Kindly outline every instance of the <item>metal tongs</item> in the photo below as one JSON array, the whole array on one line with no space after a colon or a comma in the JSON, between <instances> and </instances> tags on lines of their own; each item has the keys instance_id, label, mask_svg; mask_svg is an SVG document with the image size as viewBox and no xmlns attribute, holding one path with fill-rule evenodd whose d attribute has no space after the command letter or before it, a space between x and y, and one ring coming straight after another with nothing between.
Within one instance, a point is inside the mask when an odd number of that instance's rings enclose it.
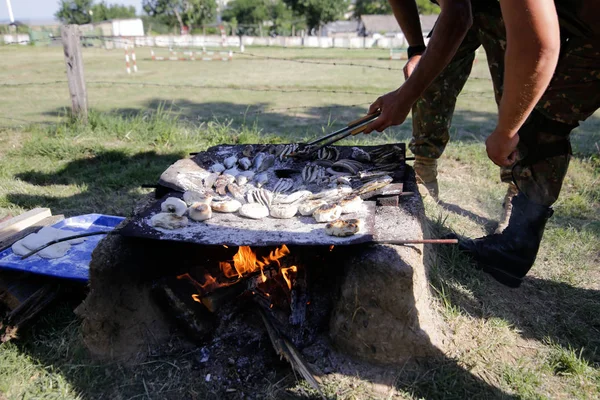
<instances>
[{"instance_id":1,"label":"metal tongs","mask_svg":"<svg viewBox=\"0 0 600 400\"><path fill-rule=\"evenodd\" d=\"M345 127L329 134L307 143L303 150L295 153L289 154L288 157L306 157L316 152L321 149L347 137L352 135L353 136L363 132L369 123L379 117L381 113L379 110L374 113L351 122Z\"/></svg>"}]
</instances>

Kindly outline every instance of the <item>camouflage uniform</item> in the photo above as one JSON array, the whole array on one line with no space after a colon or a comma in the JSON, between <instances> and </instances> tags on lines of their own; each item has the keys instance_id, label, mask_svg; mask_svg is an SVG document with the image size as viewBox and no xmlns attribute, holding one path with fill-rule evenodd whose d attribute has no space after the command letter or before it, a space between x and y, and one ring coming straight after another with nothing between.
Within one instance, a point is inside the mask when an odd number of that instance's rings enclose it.
<instances>
[{"instance_id":1,"label":"camouflage uniform","mask_svg":"<svg viewBox=\"0 0 600 400\"><path fill-rule=\"evenodd\" d=\"M559 62L551 83L533 112L519 132L520 137L519 152L521 159L513 168L501 170L501 179L505 182L514 182L523 193L535 203L548 206L554 203L558 197L568 166L571 152L569 139L570 131L600 107L600 37L593 35L574 35L564 34ZM502 95L504 68L504 54L506 46L506 33L498 3L492 1L484 4L473 2L473 24L451 62L426 91L413 107L413 138L408 146L415 155L438 159L442 155L449 138L449 131L457 97L468 79L477 49L482 45L486 52L497 103Z\"/></svg>"}]
</instances>

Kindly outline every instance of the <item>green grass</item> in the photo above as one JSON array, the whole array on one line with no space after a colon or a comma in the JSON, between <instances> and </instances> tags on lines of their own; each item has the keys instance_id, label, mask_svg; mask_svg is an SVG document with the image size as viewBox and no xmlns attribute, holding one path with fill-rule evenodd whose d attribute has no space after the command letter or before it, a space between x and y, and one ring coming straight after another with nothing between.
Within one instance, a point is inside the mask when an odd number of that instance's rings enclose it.
<instances>
[{"instance_id":1,"label":"green grass","mask_svg":"<svg viewBox=\"0 0 600 400\"><path fill-rule=\"evenodd\" d=\"M153 184L169 165L186 155L220 143L273 143L303 140L330 131L361 115L376 95L348 95L310 92L290 93L194 88L189 85L217 85L234 87L349 90L385 93L402 83L400 71L372 70L365 68L303 64L241 56L230 63L150 62L146 49L138 49L139 75L126 76L122 52L84 49L86 81L145 82L181 85L173 88L112 84L88 84L90 106L89 125L68 118L69 97L66 83L1 88L0 105L6 111L0 120L0 216L15 215L34 207L50 207L54 214L75 215L92 212L127 216L147 192L140 184ZM575 154L560 198L546 230L539 256L521 290L507 290L473 267L452 247L426 247L424 255L430 267L431 291L441 311L448 333L448 348L444 357L387 370L392 374L393 394L373 394L371 382L355 374L329 374L323 388L330 398L351 399L382 398L596 398L600 397L600 184L600 120L596 114L572 134ZM0 346L0 392L7 398L73 399L78 398L206 398L223 389L217 383L207 384L192 355L173 344L172 350L134 366L94 362L85 351L77 323L68 304L59 303L18 341ZM473 237L488 233L499 216L505 188L498 180L498 170L487 158L482 140L494 128L496 106L491 96L491 81L470 80L458 102L452 130L452 140L439 166L442 204L425 199L429 233L433 238L452 230ZM0 46L0 83L20 83L64 80L64 62L61 48L18 48ZM402 62L386 60L386 51L247 49L254 54L329 62L335 60L401 68ZM237 391L255 398L306 398L307 388L290 372L281 371ZM378 143L409 140L411 129L408 122L383 134L355 138L348 143ZM487 77L484 58L475 63L473 76Z\"/></svg>"}]
</instances>

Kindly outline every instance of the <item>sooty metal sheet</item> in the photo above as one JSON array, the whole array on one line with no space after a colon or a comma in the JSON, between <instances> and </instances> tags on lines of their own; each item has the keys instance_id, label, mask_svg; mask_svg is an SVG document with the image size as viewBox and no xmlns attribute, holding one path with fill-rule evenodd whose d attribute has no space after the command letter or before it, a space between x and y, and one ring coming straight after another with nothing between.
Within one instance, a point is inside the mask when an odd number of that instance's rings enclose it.
<instances>
[{"instance_id":1,"label":"sooty metal sheet","mask_svg":"<svg viewBox=\"0 0 600 400\"><path fill-rule=\"evenodd\" d=\"M209 220L201 222L190 221L187 227L175 230L169 230L152 227L149 223L150 218L160 211L160 205L166 197L183 197L180 192L173 191L131 220L120 232L123 236L131 236L152 239L194 243L203 245L258 246L278 246L282 244L295 245L347 245L371 242L374 236L375 222L375 202L366 201L362 210L356 213L343 215L343 219L358 218L362 219L364 223L362 231L355 235L344 238L333 237L325 233L325 224L316 222L312 217L297 216L290 219L278 219L267 217L261 220L253 220L241 217L232 213L219 213L213 212L213 217Z\"/></svg>"}]
</instances>

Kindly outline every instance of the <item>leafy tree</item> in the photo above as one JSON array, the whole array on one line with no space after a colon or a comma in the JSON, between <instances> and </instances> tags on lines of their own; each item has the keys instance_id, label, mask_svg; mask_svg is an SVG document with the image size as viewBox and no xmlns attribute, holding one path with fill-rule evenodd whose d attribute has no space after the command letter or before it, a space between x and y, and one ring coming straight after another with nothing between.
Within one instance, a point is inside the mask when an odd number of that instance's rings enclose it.
<instances>
[{"instance_id":1,"label":"leafy tree","mask_svg":"<svg viewBox=\"0 0 600 400\"><path fill-rule=\"evenodd\" d=\"M433 3L429 0L417 0L417 6L419 13L420 14L424 15L439 14L440 10L438 5Z\"/></svg>"},{"instance_id":2,"label":"leafy tree","mask_svg":"<svg viewBox=\"0 0 600 400\"><path fill-rule=\"evenodd\" d=\"M284 0L284 2L290 6L298 15L304 16L307 25L311 30L319 27L323 24L334 21L341 17L344 12L348 9L348 0Z\"/></svg>"},{"instance_id":3,"label":"leafy tree","mask_svg":"<svg viewBox=\"0 0 600 400\"><path fill-rule=\"evenodd\" d=\"M59 5L59 10L55 13L55 17L65 24L85 24L90 23L92 19L90 13L93 0L60 0Z\"/></svg>"},{"instance_id":4,"label":"leafy tree","mask_svg":"<svg viewBox=\"0 0 600 400\"><path fill-rule=\"evenodd\" d=\"M392 10L388 0L356 0L354 11L354 17L359 18L363 15L384 14L391 14Z\"/></svg>"},{"instance_id":5,"label":"leafy tree","mask_svg":"<svg viewBox=\"0 0 600 400\"><path fill-rule=\"evenodd\" d=\"M359 19L361 15L383 14L392 14L392 9L387 0L356 0L354 11L354 16ZM439 6L433 3L429 0L416 0L418 12L424 15L435 14L439 14Z\"/></svg>"},{"instance_id":6,"label":"leafy tree","mask_svg":"<svg viewBox=\"0 0 600 400\"><path fill-rule=\"evenodd\" d=\"M234 17L239 25L258 25L269 19L269 0L235 0L227 4L228 8L223 13L223 19L226 21L231 21Z\"/></svg>"},{"instance_id":7,"label":"leafy tree","mask_svg":"<svg viewBox=\"0 0 600 400\"><path fill-rule=\"evenodd\" d=\"M238 34L252 35L257 33L258 26L263 24L267 21L271 23L269 28L272 32L276 32L282 29L291 29L291 22L293 17L291 9L284 3L280 0L234 0L228 4L228 8L224 11L222 16L224 20L237 27Z\"/></svg>"},{"instance_id":8,"label":"leafy tree","mask_svg":"<svg viewBox=\"0 0 600 400\"><path fill-rule=\"evenodd\" d=\"M92 7L92 22L96 22L114 19L133 18L136 16L136 11L134 6L117 5L115 4L109 5L103 1L98 4L94 4Z\"/></svg>"},{"instance_id":9,"label":"leafy tree","mask_svg":"<svg viewBox=\"0 0 600 400\"><path fill-rule=\"evenodd\" d=\"M191 30L193 26L200 26L213 21L215 16L217 6L215 0L143 0L142 5L145 12L149 15L170 26L179 25L182 32L186 26Z\"/></svg>"},{"instance_id":10,"label":"leafy tree","mask_svg":"<svg viewBox=\"0 0 600 400\"><path fill-rule=\"evenodd\" d=\"M272 23L271 30L274 34L282 31L290 32L295 19L296 19L292 10L281 0L275 0L271 5L270 10L270 18Z\"/></svg>"}]
</instances>

